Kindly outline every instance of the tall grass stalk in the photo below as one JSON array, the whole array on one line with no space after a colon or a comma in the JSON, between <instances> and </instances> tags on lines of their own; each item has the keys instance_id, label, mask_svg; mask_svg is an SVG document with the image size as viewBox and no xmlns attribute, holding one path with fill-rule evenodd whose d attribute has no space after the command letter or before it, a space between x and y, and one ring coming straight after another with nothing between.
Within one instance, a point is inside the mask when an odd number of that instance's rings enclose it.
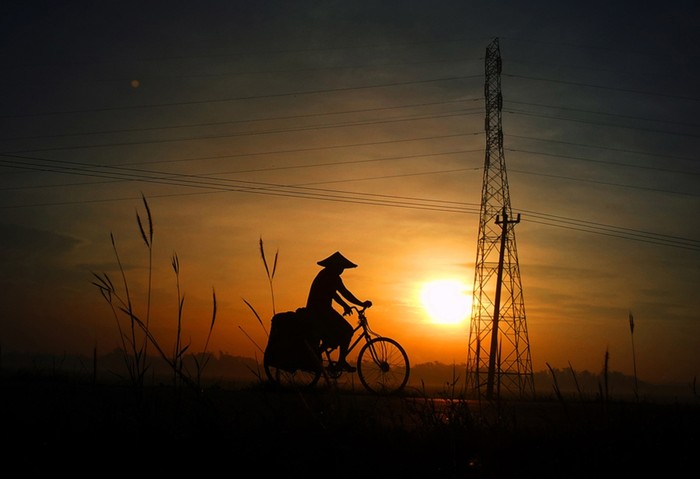
<instances>
[{"instance_id":1,"label":"tall grass stalk","mask_svg":"<svg viewBox=\"0 0 700 479\"><path fill-rule=\"evenodd\" d=\"M278 260L279 251L277 250L275 254L272 269L268 266L262 236L259 241L259 250L267 276L271 296L272 306L272 315L276 315L275 305L275 301L273 283ZM269 337L269 333L265 325L260 316L252 304L244 298L241 299L252 312L265 333L266 337ZM239 326L241 330L262 353L263 349L258 345L243 328Z\"/></svg>"},{"instance_id":2,"label":"tall grass stalk","mask_svg":"<svg viewBox=\"0 0 700 479\"><path fill-rule=\"evenodd\" d=\"M202 351L199 355L195 355L194 357L196 368L196 379L198 387L201 387L202 374L204 369L212 356L208 353L208 347L217 317L217 301L215 289L212 286L212 304L213 302L212 316L206 340Z\"/></svg>"},{"instance_id":3,"label":"tall grass stalk","mask_svg":"<svg viewBox=\"0 0 700 479\"><path fill-rule=\"evenodd\" d=\"M273 284L278 260L279 251L277 250L274 257L272 268L269 267L266 256L262 237L259 238L259 252L265 268L271 295L272 307L272 315L274 316L276 313L274 290ZM242 300L253 313L258 323L264 331L266 338L269 338L269 332L259 314L253 305L243 297ZM240 324L239 328L243 333L264 356L264 348L259 345L245 330ZM260 371L251 371L257 376L260 381L264 378Z\"/></svg>"},{"instance_id":4,"label":"tall grass stalk","mask_svg":"<svg viewBox=\"0 0 700 479\"><path fill-rule=\"evenodd\" d=\"M95 346L93 347L92 368L92 383L94 386L97 382L97 347Z\"/></svg>"},{"instance_id":5,"label":"tall grass stalk","mask_svg":"<svg viewBox=\"0 0 700 479\"><path fill-rule=\"evenodd\" d=\"M553 387L555 394L559 401L563 402L564 404L564 399L560 389L559 386L557 378L554 370L548 362L545 363L552 377L553 383Z\"/></svg>"},{"instance_id":6,"label":"tall grass stalk","mask_svg":"<svg viewBox=\"0 0 700 479\"><path fill-rule=\"evenodd\" d=\"M568 363L571 374L574 381L575 385L579 398L580 399L584 399L582 391L578 381L578 379L575 371L571 364L570 360Z\"/></svg>"},{"instance_id":7,"label":"tall grass stalk","mask_svg":"<svg viewBox=\"0 0 700 479\"><path fill-rule=\"evenodd\" d=\"M149 367L145 347L146 342L136 333L140 329L137 325L137 318L132 301L129 286L113 233L110 233L111 242L122 281L124 292L120 294L110 277L107 273L98 274L92 273L96 280L92 284L96 286L109 306L116 324L122 346L123 358L132 385L138 390L142 389L145 376ZM123 325L121 319L123 313L127 318L127 324Z\"/></svg>"},{"instance_id":8,"label":"tall grass stalk","mask_svg":"<svg viewBox=\"0 0 700 479\"><path fill-rule=\"evenodd\" d=\"M264 348L259 345L240 325L239 328L241 331L253 344L261 353L264 353Z\"/></svg>"},{"instance_id":9,"label":"tall grass stalk","mask_svg":"<svg viewBox=\"0 0 700 479\"><path fill-rule=\"evenodd\" d=\"M256 310L247 300L243 298L244 302L253 313L266 335L267 336L269 337L269 333L262 320L260 316Z\"/></svg>"},{"instance_id":10,"label":"tall grass stalk","mask_svg":"<svg viewBox=\"0 0 700 479\"><path fill-rule=\"evenodd\" d=\"M152 289L153 255L153 243L154 231L152 217L149 205L145 197L142 192L142 200L146 213L147 225L148 227L146 231L138 211L136 211L136 218L142 238L148 249L148 272L146 316L145 321L146 327L150 326L150 318ZM144 352L147 352L147 342L144 345Z\"/></svg>"},{"instance_id":11,"label":"tall grass stalk","mask_svg":"<svg viewBox=\"0 0 700 479\"><path fill-rule=\"evenodd\" d=\"M609 399L609 351L606 347L604 358L604 364L602 373L603 379L603 387L601 391L601 397L604 403L607 403Z\"/></svg>"},{"instance_id":12,"label":"tall grass stalk","mask_svg":"<svg viewBox=\"0 0 700 479\"><path fill-rule=\"evenodd\" d=\"M177 384L178 377L181 377L183 372L183 367L184 355L189 348L189 344L183 347L181 339L182 331L182 322L184 303L184 296L181 291L180 282L180 266L179 259L176 253L173 253L171 260L171 265L175 274L176 278L177 304L177 321L175 342L172 361L175 366L174 377L174 382L176 386Z\"/></svg>"},{"instance_id":13,"label":"tall grass stalk","mask_svg":"<svg viewBox=\"0 0 700 479\"><path fill-rule=\"evenodd\" d=\"M639 400L638 387L638 381L636 363L636 359L634 339L634 320L631 310L629 313L629 323L631 339L632 349L633 364L634 380L634 394L637 401Z\"/></svg>"},{"instance_id":14,"label":"tall grass stalk","mask_svg":"<svg viewBox=\"0 0 700 479\"><path fill-rule=\"evenodd\" d=\"M269 268L266 258L263 241L261 236L259 242L259 247L261 256L266 272L268 280L270 290L271 294L272 308L273 315L276 314L275 301L273 285L273 281L276 271L277 264L278 258L278 251L276 251L273 262L272 269Z\"/></svg>"},{"instance_id":15,"label":"tall grass stalk","mask_svg":"<svg viewBox=\"0 0 700 479\"><path fill-rule=\"evenodd\" d=\"M166 353L145 323L145 322L136 316L133 317L136 324L142 331L161 357L175 373L179 381L196 388L197 384L186 374L186 370L184 368L180 368L177 362Z\"/></svg>"},{"instance_id":16,"label":"tall grass stalk","mask_svg":"<svg viewBox=\"0 0 700 479\"><path fill-rule=\"evenodd\" d=\"M149 252L148 268L147 301L145 315L143 319L136 313L124 267L113 234L109 234L122 282L123 293L121 293L107 273L92 273L95 279L92 284L97 287L110 308L118 330L125 362L132 384L140 390L144 387L144 379L149 367L147 351L150 343L173 371L175 384L185 383L199 390L203 370L209 359L208 346L215 323L217 311L217 304L215 290L213 294L213 312L203 352L195 358L196 376L194 380L184 366L184 357L191 344L183 345L181 338L183 321L184 297L180 287L180 263L177 254L173 254L171 264L176 276L177 299L178 305L175 344L172 356L168 355L150 330L151 308L153 241L154 232L152 214L146 198L142 195L147 221L143 221L137 211L137 222L141 236ZM122 324L125 317L128 324Z\"/></svg>"},{"instance_id":17,"label":"tall grass stalk","mask_svg":"<svg viewBox=\"0 0 700 479\"><path fill-rule=\"evenodd\" d=\"M269 337L268 331L259 315L253 306L245 299L243 299L244 302L253 313L257 320L260 325L265 333L266 338ZM246 336L262 355L264 355L265 347L260 346L243 327L239 325L239 330ZM252 371L258 378L261 382L263 380L263 376L259 372ZM255 358L257 363L258 358L256 352Z\"/></svg>"}]
</instances>

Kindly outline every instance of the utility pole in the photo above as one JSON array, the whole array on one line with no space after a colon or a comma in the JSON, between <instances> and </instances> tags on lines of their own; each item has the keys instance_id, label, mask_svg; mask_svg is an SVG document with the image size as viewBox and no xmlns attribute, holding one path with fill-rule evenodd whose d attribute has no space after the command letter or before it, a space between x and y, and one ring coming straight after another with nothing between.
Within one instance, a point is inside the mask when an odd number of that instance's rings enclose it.
<instances>
[{"instance_id":1,"label":"utility pole","mask_svg":"<svg viewBox=\"0 0 700 479\"><path fill-rule=\"evenodd\" d=\"M479 228L467 362L467 387L477 395L491 399L502 394L521 397L534 396L534 381L515 237L514 226L520 222L520 214L514 217L511 208L505 160L503 149L501 75L502 64L497 37L487 46L485 61L486 145Z\"/></svg>"}]
</instances>

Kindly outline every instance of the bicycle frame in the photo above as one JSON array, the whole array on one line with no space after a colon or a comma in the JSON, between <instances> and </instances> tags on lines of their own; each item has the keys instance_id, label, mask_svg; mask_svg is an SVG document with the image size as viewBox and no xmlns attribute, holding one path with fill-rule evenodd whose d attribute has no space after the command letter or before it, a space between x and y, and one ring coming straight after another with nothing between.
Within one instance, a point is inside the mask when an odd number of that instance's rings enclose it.
<instances>
[{"instance_id":1,"label":"bicycle frame","mask_svg":"<svg viewBox=\"0 0 700 479\"><path fill-rule=\"evenodd\" d=\"M370 329L365 314L365 308L360 309L360 308L354 306L350 307L358 313L358 325L354 327L352 337L354 338L348 347L348 354L352 352L359 343L364 339L366 343L369 343L373 337L378 337L379 335ZM325 353L329 363L333 363L330 359L330 355L337 347L331 348L324 348L323 352ZM361 331L360 335L356 336L358 331Z\"/></svg>"}]
</instances>

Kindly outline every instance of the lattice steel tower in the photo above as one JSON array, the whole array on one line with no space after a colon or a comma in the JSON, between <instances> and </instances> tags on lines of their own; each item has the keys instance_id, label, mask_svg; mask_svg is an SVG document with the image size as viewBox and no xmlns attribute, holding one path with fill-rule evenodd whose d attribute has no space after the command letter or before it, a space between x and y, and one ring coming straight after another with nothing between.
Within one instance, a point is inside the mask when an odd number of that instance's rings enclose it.
<instances>
[{"instance_id":1,"label":"lattice steel tower","mask_svg":"<svg viewBox=\"0 0 700 479\"><path fill-rule=\"evenodd\" d=\"M467 362L466 381L467 388L479 396L490 398L505 396L534 397L534 382L514 228L520 220L520 214L514 217L511 207L503 148L501 74L501 59L498 37L486 47L485 68L486 143L481 205Z\"/></svg>"}]
</instances>

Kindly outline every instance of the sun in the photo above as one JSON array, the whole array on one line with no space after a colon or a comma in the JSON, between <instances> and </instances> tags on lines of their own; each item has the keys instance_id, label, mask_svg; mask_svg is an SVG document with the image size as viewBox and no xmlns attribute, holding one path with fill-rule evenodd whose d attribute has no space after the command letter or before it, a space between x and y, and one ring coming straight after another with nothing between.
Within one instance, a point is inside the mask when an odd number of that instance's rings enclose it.
<instances>
[{"instance_id":1,"label":"sun","mask_svg":"<svg viewBox=\"0 0 700 479\"><path fill-rule=\"evenodd\" d=\"M467 318L470 312L471 304L471 297L465 284L458 280L452 279L442 279L426 282L423 286L420 295L423 306L429 314L432 322L436 324L460 324Z\"/></svg>"}]
</instances>

